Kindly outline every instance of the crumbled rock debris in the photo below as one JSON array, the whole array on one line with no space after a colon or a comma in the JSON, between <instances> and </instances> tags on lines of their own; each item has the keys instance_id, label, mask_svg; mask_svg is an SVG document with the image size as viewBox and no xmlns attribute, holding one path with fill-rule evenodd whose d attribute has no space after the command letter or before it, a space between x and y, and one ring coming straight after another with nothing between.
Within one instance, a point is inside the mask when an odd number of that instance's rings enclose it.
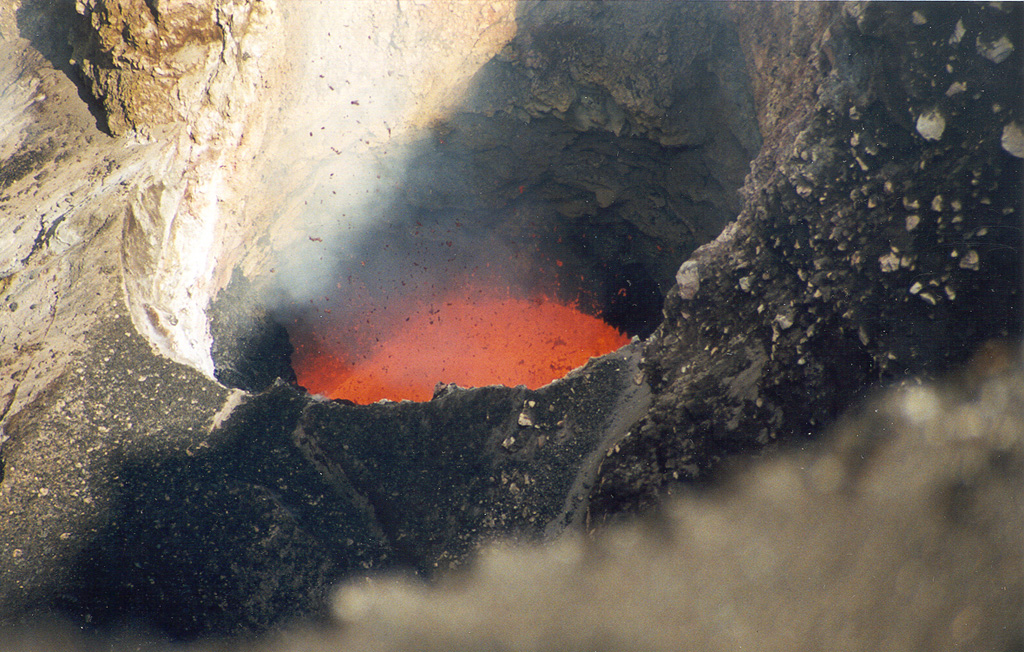
<instances>
[{"instance_id":1,"label":"crumbled rock debris","mask_svg":"<svg viewBox=\"0 0 1024 652\"><path fill-rule=\"evenodd\" d=\"M699 292L689 280L668 293L662 326L647 342L644 367L654 391L654 406L604 463L592 506L595 518L651 504L678 479L708 479L718 461L736 452L815 435L867 387L910 373L930 374L961 363L982 341L1020 335L1021 163L1006 145L1023 109L1019 52L998 63L974 48L975 39L1002 29L1015 43L1021 36L1020 5L843 4L744 6L736 14L758 93L759 115L776 119L744 188L746 203L734 224L714 242L697 250L686 266L700 266ZM793 51L778 53L772 35L793 35ZM949 96L944 91L957 81L969 82L970 91ZM758 281L758 290L749 293L750 279Z\"/></svg>"}]
</instances>

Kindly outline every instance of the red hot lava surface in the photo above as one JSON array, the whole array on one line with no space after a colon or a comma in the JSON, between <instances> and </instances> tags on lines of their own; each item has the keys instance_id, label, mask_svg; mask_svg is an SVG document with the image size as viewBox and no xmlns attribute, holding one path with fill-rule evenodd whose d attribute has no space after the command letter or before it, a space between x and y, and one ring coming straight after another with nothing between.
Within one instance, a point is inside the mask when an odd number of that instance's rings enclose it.
<instances>
[{"instance_id":1,"label":"red hot lava surface","mask_svg":"<svg viewBox=\"0 0 1024 652\"><path fill-rule=\"evenodd\" d=\"M594 357L616 350L630 339L597 317L580 312L577 308L546 297L531 299L517 298L496 290L473 287L427 302L417 302L399 311L391 307L391 318L378 324L364 320L362 326L334 327L347 333L292 334L296 349L292 360L299 384L314 393L367 405L380 399L425 401L431 399L437 382L454 383L461 386L522 385L535 389L559 378Z\"/></svg>"}]
</instances>

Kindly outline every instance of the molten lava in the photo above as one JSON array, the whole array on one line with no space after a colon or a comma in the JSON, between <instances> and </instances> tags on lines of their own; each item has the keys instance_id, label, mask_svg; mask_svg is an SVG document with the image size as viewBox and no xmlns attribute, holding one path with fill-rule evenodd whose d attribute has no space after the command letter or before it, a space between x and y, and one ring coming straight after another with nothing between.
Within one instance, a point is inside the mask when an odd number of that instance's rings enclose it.
<instances>
[{"instance_id":1,"label":"molten lava","mask_svg":"<svg viewBox=\"0 0 1024 652\"><path fill-rule=\"evenodd\" d=\"M534 300L519 298L495 290L473 287L427 302L416 301L402 310L390 309L391 318L378 324L363 322L361 329L351 325L345 333L292 335L297 346L292 362L300 385L315 393L365 404L383 399L429 401L438 382L453 383L461 386L520 385L537 388L565 375L592 357L614 351L628 342L628 338L601 320L544 296Z\"/></svg>"}]
</instances>

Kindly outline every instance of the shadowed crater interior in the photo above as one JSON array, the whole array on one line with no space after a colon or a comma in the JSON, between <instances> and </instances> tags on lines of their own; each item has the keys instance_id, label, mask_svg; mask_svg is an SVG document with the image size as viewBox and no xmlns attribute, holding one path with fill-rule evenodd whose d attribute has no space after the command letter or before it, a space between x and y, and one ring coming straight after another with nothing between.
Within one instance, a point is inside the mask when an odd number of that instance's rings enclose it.
<instances>
[{"instance_id":1,"label":"shadowed crater interior","mask_svg":"<svg viewBox=\"0 0 1024 652\"><path fill-rule=\"evenodd\" d=\"M521 7L518 36L477 73L462 108L413 138L402 174L369 216L337 215L339 221L356 218L369 226L324 239L323 249L333 260L325 293L313 300L283 301L281 283L270 272L249 281L238 275L217 298L210 313L218 380L247 390L265 387L276 377L295 378L284 361L291 352L283 330L301 350L305 340L345 340L399 305L435 299L441 307L458 288L483 283L529 300L548 296L597 317L628 336L648 337L661 321L661 306L679 265L698 246L712 239L740 208L739 187L760 144L745 67L735 33L714 6L606 5L595 9L561 2ZM306 265L302 252L283 251L277 267ZM388 329L381 326L374 339L386 339ZM319 242L324 235L312 232L309 239ZM442 373L433 382L450 382Z\"/></svg>"}]
</instances>

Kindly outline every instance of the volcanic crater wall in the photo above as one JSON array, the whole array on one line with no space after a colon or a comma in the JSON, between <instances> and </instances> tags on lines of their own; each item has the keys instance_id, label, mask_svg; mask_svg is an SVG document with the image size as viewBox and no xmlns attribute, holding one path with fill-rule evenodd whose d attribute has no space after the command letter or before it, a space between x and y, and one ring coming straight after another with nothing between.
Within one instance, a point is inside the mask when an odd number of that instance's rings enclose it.
<instances>
[{"instance_id":1,"label":"volcanic crater wall","mask_svg":"<svg viewBox=\"0 0 1024 652\"><path fill-rule=\"evenodd\" d=\"M0 9L4 108L2 205L9 261L2 274L0 413L0 624L56 615L88 629L139 623L173 638L263 633L289 621L336 616L376 645L493 643L497 596L527 596L502 610L538 646L679 648L680 640L730 650L751 639L791 650L795 630L806 643L906 641L902 648L965 644L1014 650L1022 639L1019 545L1020 430L1000 420L1019 392L1016 356L991 343L968 369L958 394L911 386L833 444L750 474L731 491L668 505L661 519L554 547L480 564L455 633L433 626L439 595L411 585L372 582L328 602L335 582L375 569L412 568L426 576L465 563L483 540L512 535L541 542L653 504L690 481L715 479L728 456L816 436L870 385L953 368L987 339L1019 337L1021 168L1020 7L1015 5L586 3L261 3L85 2L76 43L115 129L135 129L116 141L99 131L59 60L68 47L38 47L72 19L29 1ZM377 255L384 240L420 247L415 222L455 218L511 250L530 252L525 281L543 285L568 268L586 279L562 291L596 293L610 319L621 282L665 300L662 311L627 327L651 336L541 389L439 387L432 402L358 406L312 398L291 384L284 322L337 282L346 265L369 258L393 279L399 260ZM166 29L168 52L192 56L181 95L131 92L168 82L142 36ZM511 592L527 577L531 592L611 596L592 608ZM200 50L189 50L179 19L196 15ZM391 76L420 79L414 90L377 83ZM465 240L466 259L474 264L491 252ZM127 19L123 43L101 18ZM652 593L634 592L638 558ZM607 611L625 592L641 606ZM653 611L686 618L649 626ZM555 624L529 612L535 605L559 616ZM732 194L756 153L741 196ZM304 55L281 58L283 42Z\"/></svg>"},{"instance_id":2,"label":"volcanic crater wall","mask_svg":"<svg viewBox=\"0 0 1024 652\"><path fill-rule=\"evenodd\" d=\"M293 244L280 246L276 257L251 274L254 297L280 325L304 324L293 336L320 323L340 337L365 317L409 297L437 295L477 274L529 295L543 294L578 304L630 335L649 336L661 318L661 305L680 263L695 247L713 238L740 208L739 186L760 143L746 69L735 33L719 5L635 4L591 6L560 3L520 4L516 12L517 35L471 77L464 100L423 130L391 143L371 143L381 160L374 200L355 211L340 206ZM236 328L216 310L232 310L220 301L212 314L218 367L236 369L240 363L230 355L252 358L248 323Z\"/></svg>"},{"instance_id":3,"label":"volcanic crater wall","mask_svg":"<svg viewBox=\"0 0 1024 652\"><path fill-rule=\"evenodd\" d=\"M744 187L746 204L734 223L682 265L665 305L665 319L644 353L656 403L603 467L597 511L647 503L676 479L702 477L730 452L810 436L836 416L862 388L909 373L935 373L956 364L987 339L1020 337L1021 159L1017 136L1022 106L1019 52L1007 46L1021 37L1020 6L912 6L865 3L831 7L757 6L737 13L758 100L758 114L769 133ZM786 67L780 76L773 52L780 35L790 35L794 54L780 59ZM812 22L801 21L803 10L812 13Z\"/></svg>"}]
</instances>

